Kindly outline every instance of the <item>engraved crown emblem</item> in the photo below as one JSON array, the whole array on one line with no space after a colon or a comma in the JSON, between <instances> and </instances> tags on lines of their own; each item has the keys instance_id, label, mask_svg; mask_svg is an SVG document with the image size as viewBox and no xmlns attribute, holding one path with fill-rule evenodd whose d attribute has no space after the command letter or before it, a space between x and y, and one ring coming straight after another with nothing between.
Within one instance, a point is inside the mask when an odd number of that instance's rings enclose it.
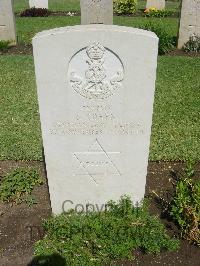
<instances>
[{"instance_id":1,"label":"engraved crown emblem","mask_svg":"<svg viewBox=\"0 0 200 266\"><path fill-rule=\"evenodd\" d=\"M90 59L97 60L103 58L105 52L105 48L98 42L94 42L94 43L89 46L88 46L87 50L87 54Z\"/></svg>"},{"instance_id":2,"label":"engraved crown emblem","mask_svg":"<svg viewBox=\"0 0 200 266\"><path fill-rule=\"evenodd\" d=\"M116 61L116 56L113 54L101 44L95 41L87 47L84 52L83 57L87 66L84 70L84 74L82 77L75 72L74 68L71 68L70 75L70 81L72 88L82 96L89 99L105 99L114 94L114 92L122 88L122 82L124 78L124 71L123 66L120 61ZM117 66L113 66L115 69L114 74L107 66L107 62L108 56L114 57L114 61Z\"/></svg>"}]
</instances>

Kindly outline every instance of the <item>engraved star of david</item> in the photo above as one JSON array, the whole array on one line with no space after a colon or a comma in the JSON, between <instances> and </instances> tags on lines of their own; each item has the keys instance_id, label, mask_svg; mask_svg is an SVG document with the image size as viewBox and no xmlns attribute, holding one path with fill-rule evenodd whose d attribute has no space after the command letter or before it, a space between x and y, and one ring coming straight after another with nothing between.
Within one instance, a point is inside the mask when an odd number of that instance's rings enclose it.
<instances>
[{"instance_id":1,"label":"engraved star of david","mask_svg":"<svg viewBox=\"0 0 200 266\"><path fill-rule=\"evenodd\" d=\"M99 184L98 183L96 179L97 176L105 175L109 170L115 175L121 175L121 173L116 164L112 161L112 156L118 156L122 153L120 152L107 152L103 147L97 138L95 141L89 149L88 151L84 152L74 152L73 155L74 157L77 161L80 167L83 171L83 173L77 175L87 175L92 179L95 184ZM98 170L100 170L100 173L98 173Z\"/></svg>"}]
</instances>

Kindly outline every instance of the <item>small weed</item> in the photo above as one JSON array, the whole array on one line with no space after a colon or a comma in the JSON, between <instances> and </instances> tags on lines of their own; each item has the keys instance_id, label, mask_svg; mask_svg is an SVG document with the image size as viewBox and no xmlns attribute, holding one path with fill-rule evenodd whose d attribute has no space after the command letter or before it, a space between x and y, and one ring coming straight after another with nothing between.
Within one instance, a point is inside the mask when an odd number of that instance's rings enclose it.
<instances>
[{"instance_id":1,"label":"small weed","mask_svg":"<svg viewBox=\"0 0 200 266\"><path fill-rule=\"evenodd\" d=\"M195 172L194 169L194 162L190 161L192 162L188 162L186 167L184 170L184 174L178 175L173 172L173 179L170 180L175 190L171 196L172 200L170 201L158 195L154 190L153 193L157 198L159 203L162 207L164 213L168 213L175 222L181 230L181 237L187 239L192 243L196 244L200 246L200 181L194 181L193 178Z\"/></svg>"},{"instance_id":2,"label":"small weed","mask_svg":"<svg viewBox=\"0 0 200 266\"><path fill-rule=\"evenodd\" d=\"M181 230L181 235L188 240L200 246L200 181L194 181L192 178L194 174L194 168L190 162L185 169L185 174L176 182L175 189L175 194L173 199L170 205L170 213L172 217L177 223Z\"/></svg>"},{"instance_id":3,"label":"small weed","mask_svg":"<svg viewBox=\"0 0 200 266\"><path fill-rule=\"evenodd\" d=\"M10 42L11 41L8 41L0 40L0 51L6 51L8 49Z\"/></svg>"},{"instance_id":4,"label":"small weed","mask_svg":"<svg viewBox=\"0 0 200 266\"><path fill-rule=\"evenodd\" d=\"M114 0L114 10L118 15L127 14L132 14L136 12L137 8L137 0Z\"/></svg>"},{"instance_id":5,"label":"small weed","mask_svg":"<svg viewBox=\"0 0 200 266\"><path fill-rule=\"evenodd\" d=\"M31 206L38 203L37 199L31 195L28 195L25 200L25 201L30 208Z\"/></svg>"},{"instance_id":6,"label":"small weed","mask_svg":"<svg viewBox=\"0 0 200 266\"><path fill-rule=\"evenodd\" d=\"M18 204L24 202L26 202L30 204L34 204L35 202L33 198L30 198L31 192L32 194L33 189L36 185L40 185L42 184L42 180L41 180L37 171L33 169L23 169L19 168L3 177L3 178L0 184L0 200L4 201L5 202L14 202Z\"/></svg>"},{"instance_id":7,"label":"small weed","mask_svg":"<svg viewBox=\"0 0 200 266\"><path fill-rule=\"evenodd\" d=\"M44 8L36 8L35 7L27 9L20 13L20 16L23 17L47 17L49 16L51 12L48 9Z\"/></svg>"},{"instance_id":8,"label":"small weed","mask_svg":"<svg viewBox=\"0 0 200 266\"><path fill-rule=\"evenodd\" d=\"M200 36L195 35L191 35L189 41L184 45L183 49L187 52L200 52Z\"/></svg>"},{"instance_id":9,"label":"small weed","mask_svg":"<svg viewBox=\"0 0 200 266\"><path fill-rule=\"evenodd\" d=\"M159 253L162 249L171 250L177 250L179 243L176 239L170 239L167 235L163 224L161 224L158 218L149 214L145 203L142 207L134 207L129 197L122 197L118 203L111 201L107 204L107 211L101 212L94 212L78 214L73 211L68 213L63 214L45 221L43 225L46 235L44 239L39 241L35 244L35 256L47 256L53 254L57 254L66 259L67 265L99 265L120 259L133 259L132 254L133 250L139 248L148 253Z\"/></svg>"}]
</instances>

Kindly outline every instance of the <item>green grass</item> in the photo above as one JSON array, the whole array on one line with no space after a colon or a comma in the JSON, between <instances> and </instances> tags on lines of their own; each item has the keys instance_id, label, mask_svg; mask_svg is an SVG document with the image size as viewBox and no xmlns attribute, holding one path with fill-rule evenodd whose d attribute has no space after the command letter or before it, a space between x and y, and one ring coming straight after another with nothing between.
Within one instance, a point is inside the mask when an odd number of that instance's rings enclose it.
<instances>
[{"instance_id":1,"label":"green grass","mask_svg":"<svg viewBox=\"0 0 200 266\"><path fill-rule=\"evenodd\" d=\"M50 29L58 27L61 27L73 25L80 24L80 17L45 17L41 18L17 18L16 20L16 24L18 40L21 43L31 43L31 41L35 34L41 31Z\"/></svg>"},{"instance_id":2,"label":"green grass","mask_svg":"<svg viewBox=\"0 0 200 266\"><path fill-rule=\"evenodd\" d=\"M178 19L176 18L166 18L162 19L158 18L154 18L136 17L131 18L129 17L115 17L114 20L114 24L123 26L134 27L139 27L148 23L152 23L157 25L160 24L164 27L167 33L169 33L170 36L175 37L177 36L178 28Z\"/></svg>"},{"instance_id":3,"label":"green grass","mask_svg":"<svg viewBox=\"0 0 200 266\"><path fill-rule=\"evenodd\" d=\"M80 11L80 0L49 0L49 9L55 11ZM28 1L29 0L14 0L14 4L15 12L19 12L27 8L29 8ZM179 8L180 2L168 1L166 1L166 9L175 10L176 10ZM144 9L146 5L146 1L140 0L138 0L138 8L140 9Z\"/></svg>"},{"instance_id":4,"label":"green grass","mask_svg":"<svg viewBox=\"0 0 200 266\"><path fill-rule=\"evenodd\" d=\"M79 214L75 212L60 215L50 219L44 223L44 228L46 232L46 237L35 244L35 254L40 258L37 265L44 265L44 260L48 258L48 262L46 261L45 265L61 265L61 263L56 263L55 254L59 255L67 265L86 265L90 266L111 265L116 265L112 262L115 260L133 259L132 250L142 249L145 253L159 253L164 250L173 251L177 250L179 246L179 241L169 237L166 233L164 226L157 217L150 215L145 205L139 208L134 207L130 199L126 197L122 197L119 203L111 202L107 204L109 210L102 212L90 212Z\"/></svg>"},{"instance_id":5,"label":"green grass","mask_svg":"<svg viewBox=\"0 0 200 266\"><path fill-rule=\"evenodd\" d=\"M200 77L199 73L200 65L200 58L178 57L169 57L165 56L159 58L156 95L155 101L154 112L153 126L150 157L151 160L186 160L191 159L200 160Z\"/></svg>"},{"instance_id":6,"label":"green grass","mask_svg":"<svg viewBox=\"0 0 200 266\"><path fill-rule=\"evenodd\" d=\"M159 58L153 123L150 156L150 160L187 160L188 158L200 160L200 79L198 70L200 69L200 58L178 57L172 57L164 56ZM38 109L35 84L33 61L32 56L27 56L18 55L14 56L0 56L0 111L1 115L0 126L0 160L9 159L42 160L42 149Z\"/></svg>"},{"instance_id":7,"label":"green grass","mask_svg":"<svg viewBox=\"0 0 200 266\"><path fill-rule=\"evenodd\" d=\"M80 0L49 0L49 9L53 11L79 11L80 9ZM28 8L29 8L28 0L14 0L14 6L15 12L20 12L25 9Z\"/></svg>"},{"instance_id":8,"label":"green grass","mask_svg":"<svg viewBox=\"0 0 200 266\"><path fill-rule=\"evenodd\" d=\"M24 56L1 56L0 59L0 112L1 116L0 123L0 159L41 159L41 141L38 109L35 85L35 80L33 62L32 56Z\"/></svg>"},{"instance_id":9,"label":"green grass","mask_svg":"<svg viewBox=\"0 0 200 266\"><path fill-rule=\"evenodd\" d=\"M31 39L33 38L35 34L43 30L72 25L76 25L80 24L80 17L62 17L28 18L19 18L19 16L16 20L17 32L17 34L19 42L24 43L31 43ZM177 36L178 26L178 19L174 18L167 18L163 19L155 18L133 17L135 18L125 17L115 17L114 20L114 24L118 25L134 27L139 27L149 22L151 22L157 24L161 24L165 27L167 32L172 36L176 37Z\"/></svg>"}]
</instances>

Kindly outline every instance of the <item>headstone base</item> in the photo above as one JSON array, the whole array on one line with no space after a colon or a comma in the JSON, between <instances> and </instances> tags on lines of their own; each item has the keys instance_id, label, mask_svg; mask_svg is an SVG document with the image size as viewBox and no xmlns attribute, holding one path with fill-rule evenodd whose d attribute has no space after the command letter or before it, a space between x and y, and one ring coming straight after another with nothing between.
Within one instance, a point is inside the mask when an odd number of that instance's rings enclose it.
<instances>
[{"instance_id":1,"label":"headstone base","mask_svg":"<svg viewBox=\"0 0 200 266\"><path fill-rule=\"evenodd\" d=\"M159 10L165 9L165 0L147 0L146 8L151 8L153 7Z\"/></svg>"}]
</instances>

